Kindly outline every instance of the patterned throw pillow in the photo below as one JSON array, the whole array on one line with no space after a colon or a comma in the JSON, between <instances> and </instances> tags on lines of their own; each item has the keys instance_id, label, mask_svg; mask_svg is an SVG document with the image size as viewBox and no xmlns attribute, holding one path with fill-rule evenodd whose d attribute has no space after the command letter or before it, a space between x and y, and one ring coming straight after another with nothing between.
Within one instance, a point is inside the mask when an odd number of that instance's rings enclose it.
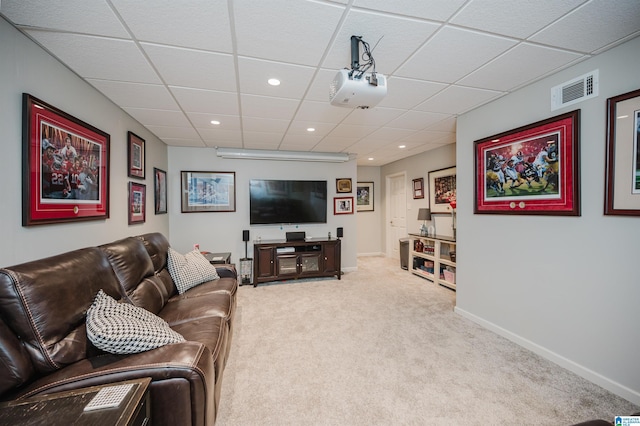
<instances>
[{"instance_id":1,"label":"patterned throw pillow","mask_svg":"<svg viewBox=\"0 0 640 426\"><path fill-rule=\"evenodd\" d=\"M170 328L164 320L145 309L125 303L120 303L108 295L100 289L92 305L87 312L86 325L88 338L97 348L110 353L121 354L130 354L142 352L160 347L168 344L181 342L185 341L184 337Z\"/></svg>"},{"instance_id":2,"label":"patterned throw pillow","mask_svg":"<svg viewBox=\"0 0 640 426\"><path fill-rule=\"evenodd\" d=\"M169 247L168 254L167 268L177 288L179 294L182 294L191 288L208 281L219 279L216 269L199 251L195 250L183 255Z\"/></svg>"}]
</instances>

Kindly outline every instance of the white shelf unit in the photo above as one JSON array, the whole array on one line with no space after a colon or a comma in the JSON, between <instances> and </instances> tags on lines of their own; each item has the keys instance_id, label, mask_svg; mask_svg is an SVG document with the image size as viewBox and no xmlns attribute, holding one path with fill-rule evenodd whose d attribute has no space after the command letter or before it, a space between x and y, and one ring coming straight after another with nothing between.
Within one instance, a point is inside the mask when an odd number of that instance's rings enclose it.
<instances>
[{"instance_id":1,"label":"white shelf unit","mask_svg":"<svg viewBox=\"0 0 640 426\"><path fill-rule=\"evenodd\" d=\"M421 236L418 234L409 234L411 239L410 244L410 253L409 266L412 273L446 287L455 290L456 288L455 278L456 270L456 259L455 255L456 247L456 241L450 237L428 236Z\"/></svg>"}]
</instances>

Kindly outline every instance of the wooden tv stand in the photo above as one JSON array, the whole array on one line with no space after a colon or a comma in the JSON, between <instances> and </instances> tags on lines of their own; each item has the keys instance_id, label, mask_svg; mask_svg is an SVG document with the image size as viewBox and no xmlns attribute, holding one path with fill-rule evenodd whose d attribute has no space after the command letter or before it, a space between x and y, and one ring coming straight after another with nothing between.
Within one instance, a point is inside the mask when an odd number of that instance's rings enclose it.
<instances>
[{"instance_id":1,"label":"wooden tv stand","mask_svg":"<svg viewBox=\"0 0 640 426\"><path fill-rule=\"evenodd\" d=\"M280 280L317 277L329 277L334 275L341 279L341 239L313 239L309 238L301 241L270 240L266 241L254 241L254 288L260 283Z\"/></svg>"}]
</instances>

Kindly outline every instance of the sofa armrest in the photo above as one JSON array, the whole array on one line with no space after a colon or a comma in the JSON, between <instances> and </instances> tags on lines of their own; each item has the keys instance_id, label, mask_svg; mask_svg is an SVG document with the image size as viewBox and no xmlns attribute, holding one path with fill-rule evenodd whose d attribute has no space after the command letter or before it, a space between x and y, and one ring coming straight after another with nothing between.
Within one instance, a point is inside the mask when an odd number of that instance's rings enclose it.
<instances>
[{"instance_id":1,"label":"sofa armrest","mask_svg":"<svg viewBox=\"0 0 640 426\"><path fill-rule=\"evenodd\" d=\"M104 354L79 361L42 378L24 388L14 398L25 398L36 395L48 394L63 391L145 377L152 378L150 390L152 413L153 419L161 419L159 424L175 424L202 425L213 424L216 412L214 391L216 379L216 373L212 354L205 345L195 342L187 341L132 355L122 355Z\"/></svg>"}]
</instances>

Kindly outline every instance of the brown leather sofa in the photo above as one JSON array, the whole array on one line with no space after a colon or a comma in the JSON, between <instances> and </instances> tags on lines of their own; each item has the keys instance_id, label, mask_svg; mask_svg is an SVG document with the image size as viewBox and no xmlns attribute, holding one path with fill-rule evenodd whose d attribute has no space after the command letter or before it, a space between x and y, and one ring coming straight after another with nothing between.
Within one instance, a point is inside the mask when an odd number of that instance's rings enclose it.
<instances>
[{"instance_id":1,"label":"brown leather sofa","mask_svg":"<svg viewBox=\"0 0 640 426\"><path fill-rule=\"evenodd\" d=\"M232 265L216 265L220 279L204 283L179 295L167 268L168 241L162 234L153 233L127 238L97 247L90 247L6 268L0 269L0 400L10 400L143 377L151 377L150 393L153 424L165 425L212 425L215 421L223 374L231 342L237 285L237 275ZM136 354L118 355L103 352L93 346L87 337L85 321L87 311L100 289L112 297L146 309L162 318L187 340Z\"/></svg>"}]
</instances>

